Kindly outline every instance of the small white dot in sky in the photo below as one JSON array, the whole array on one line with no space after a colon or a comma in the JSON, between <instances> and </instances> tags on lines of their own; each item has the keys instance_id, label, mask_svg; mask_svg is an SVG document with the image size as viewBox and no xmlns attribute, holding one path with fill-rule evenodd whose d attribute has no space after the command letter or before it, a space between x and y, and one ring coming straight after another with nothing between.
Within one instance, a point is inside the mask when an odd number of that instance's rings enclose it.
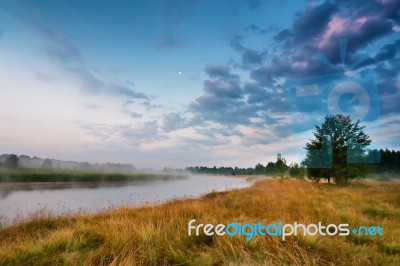
<instances>
[{"instance_id":1,"label":"small white dot in sky","mask_svg":"<svg viewBox=\"0 0 400 266\"><path fill-rule=\"evenodd\" d=\"M180 71L177 73L180 75L182 75L182 72Z\"/></svg>"}]
</instances>

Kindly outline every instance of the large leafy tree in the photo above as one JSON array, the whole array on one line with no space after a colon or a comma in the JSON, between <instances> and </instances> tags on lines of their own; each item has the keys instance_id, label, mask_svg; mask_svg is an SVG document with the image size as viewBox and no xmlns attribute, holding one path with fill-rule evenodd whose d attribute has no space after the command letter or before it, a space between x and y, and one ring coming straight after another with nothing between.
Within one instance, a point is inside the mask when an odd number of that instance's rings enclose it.
<instances>
[{"instance_id":1,"label":"large leafy tree","mask_svg":"<svg viewBox=\"0 0 400 266\"><path fill-rule=\"evenodd\" d=\"M307 153L303 163L307 167L309 179L317 181L324 177L329 183L333 178L338 185L346 185L349 180L365 175L365 168L363 161L367 157L366 148L371 142L370 138L363 132L365 127L359 125L360 121L352 122L349 116L337 115L327 115L322 125L316 127L313 133L314 137L306 146Z\"/></svg>"}]
</instances>

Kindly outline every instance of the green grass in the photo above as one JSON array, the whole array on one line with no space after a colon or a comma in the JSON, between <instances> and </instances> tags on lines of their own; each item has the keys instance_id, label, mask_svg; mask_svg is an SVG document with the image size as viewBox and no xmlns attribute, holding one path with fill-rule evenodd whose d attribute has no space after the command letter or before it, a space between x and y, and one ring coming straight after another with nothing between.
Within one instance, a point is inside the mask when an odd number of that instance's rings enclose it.
<instances>
[{"instance_id":1,"label":"green grass","mask_svg":"<svg viewBox=\"0 0 400 266\"><path fill-rule=\"evenodd\" d=\"M95 214L52 218L40 218L36 220L0 230L0 265L400 265L400 181L368 181L357 183L344 187L293 180L261 180L249 188L220 193L214 192L198 199L174 200L161 205L150 205L137 208L122 207L112 211ZM292 236L283 241L278 237L255 236L251 241L246 241L244 236L187 236L187 224L192 219L196 219L197 223L228 223L236 221L243 223L269 222L300 223L348 223L352 226L377 225L383 227L384 236L377 237L352 235L344 237L302 236Z\"/></svg>"}]
</instances>

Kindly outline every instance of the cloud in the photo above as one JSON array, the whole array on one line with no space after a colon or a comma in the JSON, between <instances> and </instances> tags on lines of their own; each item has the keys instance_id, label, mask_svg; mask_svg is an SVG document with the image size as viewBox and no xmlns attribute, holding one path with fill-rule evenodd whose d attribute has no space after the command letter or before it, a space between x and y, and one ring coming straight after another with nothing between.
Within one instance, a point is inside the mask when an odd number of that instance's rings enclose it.
<instances>
[{"instance_id":1,"label":"cloud","mask_svg":"<svg viewBox=\"0 0 400 266\"><path fill-rule=\"evenodd\" d=\"M333 14L338 10L337 6L329 1L325 1L325 2L319 5L306 7L303 11L299 13L297 17L294 20L292 25L293 39L293 43L308 41L314 37L320 35L326 28Z\"/></svg>"},{"instance_id":2,"label":"cloud","mask_svg":"<svg viewBox=\"0 0 400 266\"><path fill-rule=\"evenodd\" d=\"M320 51L339 69L345 70L346 66L341 65L338 41L340 39L348 39L346 61L347 67L357 61L362 55L363 49L367 48L371 51L375 50L377 53L356 66L352 74L362 79L363 69L367 67L376 71L380 98L384 96L386 102L391 100L389 95L397 95L396 85L398 81L399 54L398 52L400 43L398 40L388 43L393 37L393 24L400 12L400 3L396 1L391 2L363 1L326 1L320 4L313 2L296 14L291 27L282 30L274 36L274 43L271 49L275 53L269 52L264 59L265 63L261 66L257 66L249 69L251 78L260 85L272 88L281 86L282 80L327 74L337 71L315 59L316 52ZM230 45L241 54L244 48L241 44L246 37L242 35L235 38ZM396 112L395 105L386 103L382 109L383 114L390 112ZM371 47L373 41L380 41L381 49L376 51L377 44ZM263 96L259 93L255 98Z\"/></svg>"},{"instance_id":3,"label":"cloud","mask_svg":"<svg viewBox=\"0 0 400 266\"><path fill-rule=\"evenodd\" d=\"M245 48L241 43L245 37L245 35L241 34L234 34L231 39L230 42L230 46L235 50L238 52L242 52Z\"/></svg>"},{"instance_id":4,"label":"cloud","mask_svg":"<svg viewBox=\"0 0 400 266\"><path fill-rule=\"evenodd\" d=\"M288 29L283 29L285 30L282 30L277 34L273 37L276 42L282 42L289 38L293 36L292 32Z\"/></svg>"},{"instance_id":5,"label":"cloud","mask_svg":"<svg viewBox=\"0 0 400 266\"><path fill-rule=\"evenodd\" d=\"M285 91L281 88L277 87L271 87L267 88L263 86L256 82L249 83L245 83L244 90L247 96L247 103L257 105L260 107L260 111L267 111L277 113L284 113L288 111L288 108L286 100L286 95ZM269 122L276 122L276 120L269 120L264 115L264 119Z\"/></svg>"},{"instance_id":6,"label":"cloud","mask_svg":"<svg viewBox=\"0 0 400 266\"><path fill-rule=\"evenodd\" d=\"M243 138L243 143L251 145L257 143L265 144L280 138L286 138L291 130L288 97L285 86L287 80L333 73L339 71L323 64L315 57L316 53L321 50L334 65L343 70L337 40L341 38L349 38L347 62L351 63L358 59L361 50L369 46L371 40L381 40L391 34L393 12L388 12L393 6L377 4L373 1L363 2L364 8L352 7L353 3L337 1L326 1L321 3L313 2L297 13L293 20L291 27L280 31L273 38L272 46L258 49L252 49L243 45L250 33L259 34L264 33L255 25L245 28L244 33L235 33L230 40L230 45L236 53L240 55L241 60L237 65L239 69L250 76L250 81L242 82L240 76L232 73L228 65L207 65L205 71L209 78L204 81L203 94L190 104L189 109L196 120L206 124L210 122L215 123L224 131L229 132L229 128L235 130L242 126L249 129L239 131ZM378 78L378 87L382 87L387 96L380 89L380 94L385 105L382 109L383 114L399 111L396 103L398 92L396 84L399 84L398 75L398 49L399 41L384 45L370 61L365 61L362 67L352 74L363 80L364 72L362 68L370 64L382 78ZM309 102L304 101L301 110L309 115L325 112L319 107L320 103L311 98ZM236 134L232 132L227 135L233 136Z\"/></svg>"},{"instance_id":7,"label":"cloud","mask_svg":"<svg viewBox=\"0 0 400 266\"><path fill-rule=\"evenodd\" d=\"M190 123L202 126L196 130L201 134L207 134L211 139L220 135L227 136L237 136L244 140L248 137L245 133L247 127L254 128L258 128L257 132L266 133L268 128L269 134L274 134L279 137L287 136L281 128L287 126L282 119L281 114L287 112L287 104L285 101L282 89L268 89L255 82L242 84L239 76L232 74L228 65L209 65L204 69L210 78L204 82L203 92L205 93L190 103L188 111L193 115ZM247 143L253 145L267 142L262 137L255 139L254 136L250 136L254 141L247 140ZM277 116L278 111L282 112Z\"/></svg>"},{"instance_id":8,"label":"cloud","mask_svg":"<svg viewBox=\"0 0 400 266\"><path fill-rule=\"evenodd\" d=\"M80 88L82 92L90 94L105 94L110 96L119 97L127 99L142 99L150 101L152 97L144 93L135 91L130 88L131 84L116 84L107 82L94 75L77 46L67 34L56 28L56 25L47 23L40 14L40 10L36 9L27 3L20 3L2 6L5 10L12 14L23 22L39 36L45 41L45 53L50 60L55 66L69 74L74 75L80 82ZM38 78L42 75L35 74Z\"/></svg>"},{"instance_id":9,"label":"cloud","mask_svg":"<svg viewBox=\"0 0 400 266\"><path fill-rule=\"evenodd\" d=\"M268 27L269 28L263 29L258 26L254 24L250 24L249 26L245 28L245 32L247 33L260 34L265 34L278 31L278 27L273 25Z\"/></svg>"},{"instance_id":10,"label":"cloud","mask_svg":"<svg viewBox=\"0 0 400 266\"><path fill-rule=\"evenodd\" d=\"M217 146L226 145L230 143L231 142L227 139L211 138L207 138L201 137L203 138L186 138L182 139L182 141L187 143L187 145L194 145L198 147L200 146L207 147L213 147Z\"/></svg>"},{"instance_id":11,"label":"cloud","mask_svg":"<svg viewBox=\"0 0 400 266\"><path fill-rule=\"evenodd\" d=\"M332 33L328 40L326 44L321 46L322 49L331 50L336 43L338 39L349 39L351 43L348 48L348 53L353 53L358 50L367 46L371 42L377 39L387 35L392 32L392 26L391 22L385 19L365 18L366 21L361 24L363 25L353 25L358 23L346 21L343 22L344 24L342 29Z\"/></svg>"},{"instance_id":12,"label":"cloud","mask_svg":"<svg viewBox=\"0 0 400 266\"><path fill-rule=\"evenodd\" d=\"M399 88L396 92L389 94L385 94L381 96L381 109L383 114L398 113L400 113L400 108L399 104L400 100L400 90Z\"/></svg>"},{"instance_id":13,"label":"cloud","mask_svg":"<svg viewBox=\"0 0 400 266\"><path fill-rule=\"evenodd\" d=\"M233 78L237 78L237 76L233 76L230 72L229 66L225 65L207 65L205 68L205 72L212 78L229 79Z\"/></svg>"},{"instance_id":14,"label":"cloud","mask_svg":"<svg viewBox=\"0 0 400 266\"><path fill-rule=\"evenodd\" d=\"M146 94L141 92L137 92L133 90L128 87L122 85L114 84L112 85L108 85L105 90L110 94L118 95L120 96L124 96L129 99L141 99L150 100L151 98L150 96Z\"/></svg>"},{"instance_id":15,"label":"cloud","mask_svg":"<svg viewBox=\"0 0 400 266\"><path fill-rule=\"evenodd\" d=\"M195 101L191 103L190 108L189 106L190 111L194 112L197 119L201 121L211 121L219 123L224 125L229 124L231 125L248 124L250 123L250 118L253 112L245 103L242 99L226 98L222 98L216 95L208 94L199 97Z\"/></svg>"},{"instance_id":16,"label":"cloud","mask_svg":"<svg viewBox=\"0 0 400 266\"><path fill-rule=\"evenodd\" d=\"M229 66L225 65L206 65L205 72L209 75L210 79L206 80L204 83L204 92L209 95L224 98L241 98L241 89L238 83L238 76L231 74Z\"/></svg>"},{"instance_id":17,"label":"cloud","mask_svg":"<svg viewBox=\"0 0 400 266\"><path fill-rule=\"evenodd\" d=\"M54 82L54 78L50 75L46 74L36 70L32 70L33 73L36 78L40 81L47 84L53 84Z\"/></svg>"},{"instance_id":18,"label":"cloud","mask_svg":"<svg viewBox=\"0 0 400 266\"><path fill-rule=\"evenodd\" d=\"M86 68L86 63L83 58L79 50L75 44L73 44L71 40L64 36L59 32L54 31L43 27L36 27L36 31L43 37L48 41L48 45L46 48L46 52L49 58L53 61L63 65L66 67L77 68Z\"/></svg>"},{"instance_id":19,"label":"cloud","mask_svg":"<svg viewBox=\"0 0 400 266\"><path fill-rule=\"evenodd\" d=\"M292 125L308 124L317 122L319 102L312 99L305 101L301 109L304 113L290 114L287 92L285 86L287 80L337 72L314 58L318 50L326 55L339 70L343 70L337 40L341 38L349 38L346 61L349 65L357 60L365 48L370 51L374 49L373 45L381 45L382 49L353 69L352 76L363 77L367 68L376 71L384 115L399 111L399 40L395 40L394 24L399 18L399 1L368 1L360 0L348 1L331 1L310 1L305 8L297 12L287 28L280 28L273 26L266 28L251 24L232 36L229 45L235 54L230 64L219 62L205 65L204 71L207 77L204 81L201 94L189 103L186 109L171 112L162 106L152 103L153 97L136 90L132 81L118 82L109 82L97 74L89 65L77 42L69 35L44 21L38 10L29 9L29 4L20 4L18 9L12 12L33 29L46 42L45 53L55 66L79 81L81 91L87 94L94 95L104 94L121 98L124 103L123 110L136 123L116 124L82 124L81 126L90 135L98 137L101 141L133 146L140 146L154 144L154 146L176 144L175 149L184 148L203 151L211 146L233 145L235 149L240 146L264 145L288 139ZM183 46L185 37L182 31L188 11L195 5L195 1L173 1L163 1L162 6L164 28L155 41L156 48L162 51L169 51ZM142 122L148 114L136 113L131 104L141 104L147 112L157 108L162 112L158 121ZM245 4L253 11L263 8L269 3L263 0L246 0ZM247 40L254 37L268 40L268 45L257 47L251 45L261 44ZM289 120L293 117L298 118L295 122Z\"/></svg>"},{"instance_id":20,"label":"cloud","mask_svg":"<svg viewBox=\"0 0 400 266\"><path fill-rule=\"evenodd\" d=\"M390 61L396 59L396 58L399 53L400 49L400 38L393 43L387 44L382 47L376 54L376 55L366 58L364 61L357 65L356 69L357 69L372 65L376 65L382 62ZM355 55L354 55L352 59L355 60L355 57L361 57L361 55L357 54Z\"/></svg>"},{"instance_id":21,"label":"cloud","mask_svg":"<svg viewBox=\"0 0 400 266\"><path fill-rule=\"evenodd\" d=\"M188 120L183 117L178 113L170 113L165 115L164 115L162 120L162 124L161 128L162 128L164 132L170 132L179 129L184 128L189 126L189 124Z\"/></svg>"},{"instance_id":22,"label":"cloud","mask_svg":"<svg viewBox=\"0 0 400 266\"><path fill-rule=\"evenodd\" d=\"M148 144L161 139L166 139L166 136L162 136L159 132L159 127L157 121L150 121L134 124L124 124L112 125L108 124L88 123L84 123L80 124L80 127L85 130L88 134L97 138L102 142L114 144L121 146L128 145L137 147L144 144Z\"/></svg>"},{"instance_id":23,"label":"cloud","mask_svg":"<svg viewBox=\"0 0 400 266\"><path fill-rule=\"evenodd\" d=\"M400 116L399 112L394 114L389 114L377 121L374 121L369 123L365 123L366 129L366 133L371 137L372 141L372 148L387 148L394 149L399 148L400 131L398 129L400 122ZM400 94L396 94L397 100L400 100Z\"/></svg>"},{"instance_id":24,"label":"cloud","mask_svg":"<svg viewBox=\"0 0 400 266\"><path fill-rule=\"evenodd\" d=\"M240 86L238 86L237 82L229 80L213 79L209 79L211 80L206 80L204 83L204 89L205 93L211 96L215 96L219 98L230 98L234 99L242 97L241 96L241 90Z\"/></svg>"},{"instance_id":25,"label":"cloud","mask_svg":"<svg viewBox=\"0 0 400 266\"><path fill-rule=\"evenodd\" d=\"M389 61L382 62L377 65L375 69L377 78L377 84L381 100L381 112L383 115L393 113L400 113L400 107L399 103L400 91L398 84L400 78L398 70L400 67L400 57L398 57Z\"/></svg>"},{"instance_id":26,"label":"cloud","mask_svg":"<svg viewBox=\"0 0 400 266\"><path fill-rule=\"evenodd\" d=\"M284 55L280 56L273 56L268 59L269 61L268 63L260 67L251 69L250 72L250 77L255 81L264 86L270 87L274 87L277 83L279 79L284 77L287 78L292 78L304 74L306 69L295 69L294 62L298 62L294 57L292 58Z\"/></svg>"},{"instance_id":27,"label":"cloud","mask_svg":"<svg viewBox=\"0 0 400 266\"><path fill-rule=\"evenodd\" d=\"M134 112L130 112L129 115L133 118L140 118L144 115Z\"/></svg>"},{"instance_id":28,"label":"cloud","mask_svg":"<svg viewBox=\"0 0 400 266\"><path fill-rule=\"evenodd\" d=\"M275 50L279 54L289 57L302 55L304 57L309 59L320 50L336 64L340 61L337 43L337 39L348 39L349 43L347 51L349 57L358 50L367 46L374 40L386 36L392 32L393 22L392 18L388 14L390 9L394 8L399 10L399 4L394 4L386 6L381 5L375 1L326 1L320 4L311 3L302 10L297 13L290 28L284 29L274 36L276 43Z\"/></svg>"},{"instance_id":29,"label":"cloud","mask_svg":"<svg viewBox=\"0 0 400 266\"><path fill-rule=\"evenodd\" d=\"M282 141L283 138L288 138L291 134L290 128L287 124L282 124L276 123L278 124L271 124L268 128L266 127L255 128L251 129L246 132L246 137L243 138L242 141L244 145L249 146L261 144L264 145L275 143Z\"/></svg>"},{"instance_id":30,"label":"cloud","mask_svg":"<svg viewBox=\"0 0 400 266\"><path fill-rule=\"evenodd\" d=\"M242 63L245 68L247 68L251 66L261 65L264 61L267 55L267 53L266 52L262 52L247 48L243 50L242 57Z\"/></svg>"},{"instance_id":31,"label":"cloud","mask_svg":"<svg viewBox=\"0 0 400 266\"><path fill-rule=\"evenodd\" d=\"M210 138L227 137L234 136L243 137L244 135L243 133L234 126L226 125L220 125L216 126L205 124L208 126L201 127L196 129L196 132L202 135L208 136Z\"/></svg>"},{"instance_id":32,"label":"cloud","mask_svg":"<svg viewBox=\"0 0 400 266\"><path fill-rule=\"evenodd\" d=\"M144 106L146 110L147 111L148 111L159 108L163 108L163 105L159 104L152 104L150 100L147 100L139 103Z\"/></svg>"},{"instance_id":33,"label":"cloud","mask_svg":"<svg viewBox=\"0 0 400 266\"><path fill-rule=\"evenodd\" d=\"M118 97L122 99L129 100L140 99L150 101L153 97L144 93L133 90L128 86L123 84L107 83L94 75L90 69L85 67L68 68L59 61L53 61L57 66L64 70L68 73L72 74L77 77L80 82L80 89L83 93L96 95L101 94L105 94L109 96Z\"/></svg>"},{"instance_id":34,"label":"cloud","mask_svg":"<svg viewBox=\"0 0 400 266\"><path fill-rule=\"evenodd\" d=\"M240 54L241 54L241 61L239 65L240 68L245 69L250 69L263 63L267 55L267 51L259 51L246 47L241 44L242 40L244 40L246 36L242 34L236 34L231 38L230 45L234 50Z\"/></svg>"}]
</instances>

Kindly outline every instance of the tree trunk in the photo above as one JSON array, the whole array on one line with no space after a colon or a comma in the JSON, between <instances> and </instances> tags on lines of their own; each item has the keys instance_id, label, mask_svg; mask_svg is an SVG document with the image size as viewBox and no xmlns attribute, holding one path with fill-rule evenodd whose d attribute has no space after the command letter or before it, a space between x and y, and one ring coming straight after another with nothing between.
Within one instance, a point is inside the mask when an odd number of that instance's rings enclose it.
<instances>
[{"instance_id":1,"label":"tree trunk","mask_svg":"<svg viewBox=\"0 0 400 266\"><path fill-rule=\"evenodd\" d=\"M328 184L330 184L330 177L326 178L328 179Z\"/></svg>"}]
</instances>

